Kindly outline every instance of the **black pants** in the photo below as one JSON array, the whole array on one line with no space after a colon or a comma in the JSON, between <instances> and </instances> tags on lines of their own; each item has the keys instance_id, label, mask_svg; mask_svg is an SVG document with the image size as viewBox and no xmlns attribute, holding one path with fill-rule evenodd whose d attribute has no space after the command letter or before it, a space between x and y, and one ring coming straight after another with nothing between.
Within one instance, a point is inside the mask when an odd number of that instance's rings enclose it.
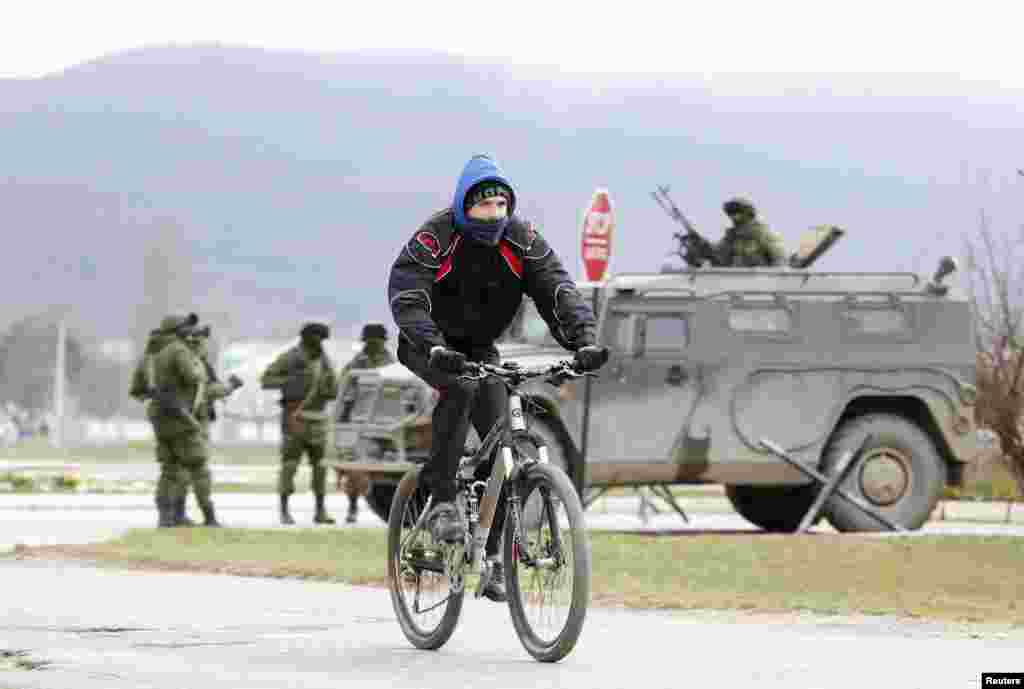
<instances>
[{"instance_id":1,"label":"black pants","mask_svg":"<svg viewBox=\"0 0 1024 689\"><path fill-rule=\"evenodd\" d=\"M439 400L432 415L432 445L430 457L421 474L420 482L434 495L434 504L454 501L458 466L466 442L470 420L482 441L497 420L503 417L508 403L508 394L504 385L500 380L470 381L459 380L457 375L438 371L429 367L427 355L417 350L401 339L398 349L398 360L439 392ZM503 485L486 548L486 555L495 554L504 523L505 511L505 489ZM484 347L451 347L463 353L472 361L496 364L499 360L496 348L492 345ZM484 480L489 476L495 457L491 458L477 469L477 478Z\"/></svg>"}]
</instances>

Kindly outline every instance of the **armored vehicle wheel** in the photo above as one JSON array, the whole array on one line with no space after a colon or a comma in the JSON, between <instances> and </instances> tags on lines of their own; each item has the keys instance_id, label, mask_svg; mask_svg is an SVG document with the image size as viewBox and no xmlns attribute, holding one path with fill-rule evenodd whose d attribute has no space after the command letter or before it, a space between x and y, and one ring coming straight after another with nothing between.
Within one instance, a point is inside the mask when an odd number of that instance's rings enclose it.
<instances>
[{"instance_id":1,"label":"armored vehicle wheel","mask_svg":"<svg viewBox=\"0 0 1024 689\"><path fill-rule=\"evenodd\" d=\"M743 517L760 528L770 532L791 532L796 530L817 494L817 488L813 485L726 485L726 495L736 511Z\"/></svg>"},{"instance_id":2,"label":"armored vehicle wheel","mask_svg":"<svg viewBox=\"0 0 1024 689\"><path fill-rule=\"evenodd\" d=\"M376 481L372 481L365 498L371 510L384 521L388 521L391 506L396 490L396 485L391 483L383 483Z\"/></svg>"},{"instance_id":3,"label":"armored vehicle wheel","mask_svg":"<svg viewBox=\"0 0 1024 689\"><path fill-rule=\"evenodd\" d=\"M907 529L917 529L927 521L939 499L947 479L947 469L933 442L921 428L910 420L894 414L872 413L845 421L830 440L823 456L823 465L828 471L846 451L855 451L868 432L873 439L864 450L856 466L852 467L841 487ZM830 523L839 531L848 532L888 530L886 526L840 498L832 497L826 505L825 513Z\"/></svg>"}]
</instances>

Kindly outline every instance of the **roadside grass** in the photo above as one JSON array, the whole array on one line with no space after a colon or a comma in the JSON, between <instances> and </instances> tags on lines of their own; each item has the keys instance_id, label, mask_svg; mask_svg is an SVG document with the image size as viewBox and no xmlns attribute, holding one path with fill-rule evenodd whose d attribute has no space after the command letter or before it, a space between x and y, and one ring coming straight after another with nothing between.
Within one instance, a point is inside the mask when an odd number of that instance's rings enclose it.
<instances>
[{"instance_id":1,"label":"roadside grass","mask_svg":"<svg viewBox=\"0 0 1024 689\"><path fill-rule=\"evenodd\" d=\"M155 461L155 444L151 441L135 441L117 444L72 447L60 449L52 447L45 438L34 437L23 440L13 447L0 448L0 459L8 462L54 461L83 464L142 463ZM276 444L260 445L235 445L214 443L211 449L211 462L244 465L273 465L280 462L279 448Z\"/></svg>"},{"instance_id":2,"label":"roadside grass","mask_svg":"<svg viewBox=\"0 0 1024 689\"><path fill-rule=\"evenodd\" d=\"M73 495L152 495L156 485L151 481L110 481L100 482L62 479L60 476L52 477L31 476L26 474L0 474L0 494L9 493L24 495L56 494ZM254 495L275 494L279 492L276 483L230 482L214 482L212 488L214 495L223 494L250 494ZM296 493L310 492L308 477L300 477L295 480Z\"/></svg>"},{"instance_id":3,"label":"roadside grass","mask_svg":"<svg viewBox=\"0 0 1024 689\"><path fill-rule=\"evenodd\" d=\"M1024 538L956 536L900 538L846 535L698 534L664 537L593 532L591 536L593 552L592 602L596 605L649 609L724 609L768 612L809 611L821 614L872 614L971 622L998 622L1024 626ZM247 576L314 578L375 586L385 586L385 529L210 530L196 529L134 530L113 541L80 546L18 547L13 557L34 558L71 558L149 569L219 572Z\"/></svg>"}]
</instances>

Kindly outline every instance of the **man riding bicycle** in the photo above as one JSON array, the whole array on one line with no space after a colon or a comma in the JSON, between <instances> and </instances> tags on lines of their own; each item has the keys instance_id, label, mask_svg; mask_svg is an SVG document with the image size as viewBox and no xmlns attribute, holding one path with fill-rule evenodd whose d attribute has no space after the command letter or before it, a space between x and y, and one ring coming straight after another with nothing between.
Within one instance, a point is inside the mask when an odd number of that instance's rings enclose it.
<instances>
[{"instance_id":1,"label":"man riding bicycle","mask_svg":"<svg viewBox=\"0 0 1024 689\"><path fill-rule=\"evenodd\" d=\"M460 542L465 536L465 526L455 505L456 475L471 420L481 439L505 411L508 392L499 380L472 382L458 379L467 361L498 363L498 353L494 343L513 321L525 292L534 302L558 343L575 354L575 365L582 371L598 370L608 359L608 350L595 344L596 319L558 258L532 224L515 216L516 197L511 185L491 158L478 154L466 164L459 179L451 207L435 213L417 231L392 265L388 292L392 312L399 329L398 360L440 393L433 415L431 455L420 476L421 484L431 492L435 506L427 520L433 539L439 542ZM484 551L493 564L492 574L483 595L499 603L506 600L503 571L497 555L504 516L504 489Z\"/></svg>"}]
</instances>

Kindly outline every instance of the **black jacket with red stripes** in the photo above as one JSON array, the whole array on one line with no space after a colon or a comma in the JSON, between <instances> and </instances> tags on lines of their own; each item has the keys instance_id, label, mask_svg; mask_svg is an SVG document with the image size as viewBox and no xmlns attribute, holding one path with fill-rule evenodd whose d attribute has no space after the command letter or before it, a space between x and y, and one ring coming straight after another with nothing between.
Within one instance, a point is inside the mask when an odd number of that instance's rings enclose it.
<instances>
[{"instance_id":1,"label":"black jacket with red stripes","mask_svg":"<svg viewBox=\"0 0 1024 689\"><path fill-rule=\"evenodd\" d=\"M388 288L391 309L402 338L424 352L438 344L462 351L492 345L514 319L524 293L533 300L556 340L571 351L595 342L595 317L555 253L532 225L513 216L498 246L487 246L467 241L456 228L452 210L435 213L415 234L392 265Z\"/></svg>"}]
</instances>

